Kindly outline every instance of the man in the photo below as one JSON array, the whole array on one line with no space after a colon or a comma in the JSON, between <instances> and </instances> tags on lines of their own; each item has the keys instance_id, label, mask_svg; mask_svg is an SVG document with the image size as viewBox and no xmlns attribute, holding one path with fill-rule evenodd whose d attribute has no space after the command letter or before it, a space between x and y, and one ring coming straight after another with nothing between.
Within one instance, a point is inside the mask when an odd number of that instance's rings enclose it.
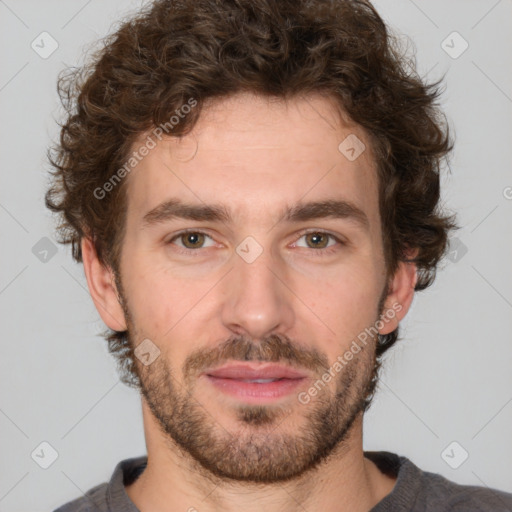
<instances>
[{"instance_id":1,"label":"man","mask_svg":"<svg viewBox=\"0 0 512 512\"><path fill-rule=\"evenodd\" d=\"M405 457L388 452L362 451L362 420L374 394L382 354L397 341L399 322L406 316L415 292L430 286L456 220L439 210L439 163L453 147L436 105L439 84L424 85L403 59L374 8L367 1L159 1L120 27L86 70L59 85L71 100L60 143L51 159L56 170L46 205L61 216L61 242L72 244L75 260L83 262L91 297L109 330L105 334L111 352L117 357L123 382L140 389L148 455L119 462L109 483L100 484L57 511L146 511L317 510L342 512L512 510L512 495L493 489L458 485L438 475L422 471Z\"/></svg>"}]
</instances>

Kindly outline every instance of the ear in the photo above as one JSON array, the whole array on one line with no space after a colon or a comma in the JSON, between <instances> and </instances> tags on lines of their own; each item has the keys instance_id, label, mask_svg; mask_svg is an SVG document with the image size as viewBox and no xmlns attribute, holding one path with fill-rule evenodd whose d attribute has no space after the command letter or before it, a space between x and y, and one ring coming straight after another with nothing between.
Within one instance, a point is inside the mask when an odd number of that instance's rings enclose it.
<instances>
[{"instance_id":1,"label":"ear","mask_svg":"<svg viewBox=\"0 0 512 512\"><path fill-rule=\"evenodd\" d=\"M123 309L118 299L118 293L115 285L114 274L110 268L103 265L98 259L96 249L90 238L84 237L81 242L82 256L84 268L89 290L93 301L97 310L105 324L111 329L118 331L123 331L127 329L126 322Z\"/></svg>"},{"instance_id":2,"label":"ear","mask_svg":"<svg viewBox=\"0 0 512 512\"><path fill-rule=\"evenodd\" d=\"M417 280L417 267L415 263L401 261L394 275L390 281L388 294L385 300L383 315L389 310L394 311L392 318L385 316L386 320L381 330L379 328L379 334L384 335L393 331L398 327L399 323L406 315L410 307L414 297L414 290ZM418 249L407 251L407 259L413 259L418 254Z\"/></svg>"}]
</instances>

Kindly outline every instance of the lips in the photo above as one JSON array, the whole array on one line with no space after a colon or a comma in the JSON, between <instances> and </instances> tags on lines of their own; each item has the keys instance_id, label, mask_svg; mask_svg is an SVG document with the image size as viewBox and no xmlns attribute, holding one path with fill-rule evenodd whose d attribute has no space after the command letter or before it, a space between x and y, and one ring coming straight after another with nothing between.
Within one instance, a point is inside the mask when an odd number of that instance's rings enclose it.
<instances>
[{"instance_id":1,"label":"lips","mask_svg":"<svg viewBox=\"0 0 512 512\"><path fill-rule=\"evenodd\" d=\"M203 373L207 375L216 378L243 380L272 379L293 379L293 380L305 378L306 374L288 366L278 365L272 364L268 365L242 364L231 364L220 368L208 370Z\"/></svg>"}]
</instances>

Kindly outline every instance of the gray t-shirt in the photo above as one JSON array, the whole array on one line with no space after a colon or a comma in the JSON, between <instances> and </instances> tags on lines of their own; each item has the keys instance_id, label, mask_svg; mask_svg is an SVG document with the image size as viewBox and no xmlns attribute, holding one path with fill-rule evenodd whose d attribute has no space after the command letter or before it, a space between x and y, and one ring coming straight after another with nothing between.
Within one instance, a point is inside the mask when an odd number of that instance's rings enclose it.
<instances>
[{"instance_id":1,"label":"gray t-shirt","mask_svg":"<svg viewBox=\"0 0 512 512\"><path fill-rule=\"evenodd\" d=\"M512 512L512 494L495 489L483 487L457 484L437 474L423 471L405 457L387 451L365 451L364 455L375 463L383 473L398 476L393 491L368 512ZM116 467L109 483L104 483L90 489L85 495L58 508L55 512L140 512L129 498L124 487L137 479L146 467L147 456L122 460Z\"/></svg>"}]
</instances>

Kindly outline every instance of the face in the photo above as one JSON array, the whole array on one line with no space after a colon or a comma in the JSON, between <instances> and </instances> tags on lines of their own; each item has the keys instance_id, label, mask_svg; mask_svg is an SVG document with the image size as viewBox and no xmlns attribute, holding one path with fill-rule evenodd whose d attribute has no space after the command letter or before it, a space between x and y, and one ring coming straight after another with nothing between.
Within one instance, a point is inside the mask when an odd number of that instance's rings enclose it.
<instances>
[{"instance_id":1,"label":"face","mask_svg":"<svg viewBox=\"0 0 512 512\"><path fill-rule=\"evenodd\" d=\"M378 321L384 311L395 310L394 318L379 329L381 334L392 331L407 308L404 300L399 314L394 307L401 288L395 283L386 294L387 277L382 245L375 162L365 133L357 126L345 124L328 99L314 96L282 102L244 94L210 104L203 112L192 133L179 140L162 138L127 178L128 210L117 286L132 347L146 340L146 363L134 359L144 399L168 445L189 455L191 460L210 475L236 480L274 482L294 478L313 468L346 442L355 419L360 415L374 376L375 335L370 337L351 358L345 355L359 335ZM303 377L278 396L240 395L243 385L231 392L207 375L208 371L231 363L249 363L253 365L275 363L300 371ZM367 147L355 160L341 143L354 135ZM120 308L116 301L104 297L108 309ZM110 314L103 317L108 326L113 327Z\"/></svg>"}]
</instances>

